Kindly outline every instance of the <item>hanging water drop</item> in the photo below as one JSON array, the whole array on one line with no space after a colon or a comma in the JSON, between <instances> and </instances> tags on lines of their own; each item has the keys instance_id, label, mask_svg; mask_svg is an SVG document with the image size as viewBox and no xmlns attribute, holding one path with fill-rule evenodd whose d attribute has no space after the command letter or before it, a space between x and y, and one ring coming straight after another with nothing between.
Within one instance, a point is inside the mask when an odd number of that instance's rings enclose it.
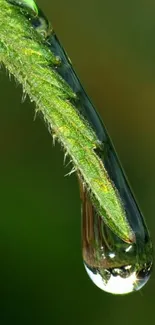
<instances>
[{"instance_id":1,"label":"hanging water drop","mask_svg":"<svg viewBox=\"0 0 155 325\"><path fill-rule=\"evenodd\" d=\"M125 243L111 231L105 223L103 217L99 216L91 201L86 189L85 190L81 184L82 212L82 249L84 265L87 272L90 278L96 286L105 291L114 294L126 294L141 289L149 279L153 263L153 259L152 244L146 227L142 218L141 223L142 230L135 233L136 238L136 242L132 244Z\"/></svg>"}]
</instances>

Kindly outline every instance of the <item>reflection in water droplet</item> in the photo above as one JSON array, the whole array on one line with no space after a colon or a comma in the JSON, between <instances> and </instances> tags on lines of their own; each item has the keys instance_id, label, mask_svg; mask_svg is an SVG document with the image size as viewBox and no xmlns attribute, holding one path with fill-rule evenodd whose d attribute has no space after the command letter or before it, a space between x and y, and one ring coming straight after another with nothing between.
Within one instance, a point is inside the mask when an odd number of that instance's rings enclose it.
<instances>
[{"instance_id":1,"label":"reflection in water droplet","mask_svg":"<svg viewBox=\"0 0 155 325\"><path fill-rule=\"evenodd\" d=\"M152 250L152 246L145 224L141 236L136 234L136 243L130 244L123 241L114 234L105 224L103 218L99 216L93 206L85 189L81 185L82 209L82 216L83 220L82 225L82 245L84 265L89 276L95 285L107 292L115 294L126 294L141 289L149 279L153 263ZM145 238L143 238L143 233L145 230Z\"/></svg>"}]
</instances>

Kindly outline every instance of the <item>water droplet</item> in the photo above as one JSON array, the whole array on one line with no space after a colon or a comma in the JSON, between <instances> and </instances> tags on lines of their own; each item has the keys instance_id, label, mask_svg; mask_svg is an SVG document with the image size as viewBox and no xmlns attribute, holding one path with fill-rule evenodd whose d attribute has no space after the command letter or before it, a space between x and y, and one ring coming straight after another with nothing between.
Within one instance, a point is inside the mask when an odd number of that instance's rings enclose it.
<instances>
[{"instance_id":1,"label":"water droplet","mask_svg":"<svg viewBox=\"0 0 155 325\"><path fill-rule=\"evenodd\" d=\"M37 6L35 2L36 1L30 0L7 0L8 2L14 5L16 5L22 8L26 8L31 10L36 14L38 14L38 11Z\"/></svg>"},{"instance_id":2,"label":"water droplet","mask_svg":"<svg viewBox=\"0 0 155 325\"><path fill-rule=\"evenodd\" d=\"M149 279L153 263L153 259L152 244L146 227L143 221L143 231L141 232L135 233L136 238L136 242L132 244L129 244L123 241L114 234L106 225L103 218L99 216L91 201L85 188L81 184L82 212L82 246L84 265L87 272L94 284L104 291L114 294L126 294L141 289Z\"/></svg>"},{"instance_id":3,"label":"water droplet","mask_svg":"<svg viewBox=\"0 0 155 325\"><path fill-rule=\"evenodd\" d=\"M46 38L52 31L51 26L48 20L41 10L42 9L38 8L38 13L35 17L34 15L29 18L33 27L34 27L39 34L41 34L46 40Z\"/></svg>"},{"instance_id":4,"label":"water droplet","mask_svg":"<svg viewBox=\"0 0 155 325\"><path fill-rule=\"evenodd\" d=\"M52 31L51 26L45 15L44 15L42 11L36 4L33 0L21 0L23 1L15 0L6 0L13 5L17 6L22 9L25 15L30 22L34 29L46 39L46 38L51 32Z\"/></svg>"}]
</instances>

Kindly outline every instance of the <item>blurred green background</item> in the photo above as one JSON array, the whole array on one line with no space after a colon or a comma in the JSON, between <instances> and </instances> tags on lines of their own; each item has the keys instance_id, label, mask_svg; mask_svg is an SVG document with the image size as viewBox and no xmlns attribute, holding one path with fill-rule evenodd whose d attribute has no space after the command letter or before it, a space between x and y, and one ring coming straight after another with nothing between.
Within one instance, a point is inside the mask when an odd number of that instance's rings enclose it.
<instances>
[{"instance_id":1,"label":"blurred green background","mask_svg":"<svg viewBox=\"0 0 155 325\"><path fill-rule=\"evenodd\" d=\"M63 151L58 144L53 148L51 136L39 116L34 122L34 106L28 99L22 104L22 89L11 77L11 83L3 67L0 72L1 106L0 133L0 148L1 152L0 167L0 216L0 324L45 324L66 325L137 324L155 324L154 304L155 294L155 273L153 273L150 281L142 291L126 296L112 296L101 291L91 283L84 269L81 256L80 221L80 203L78 186L76 176L63 177L69 170L63 166ZM155 46L155 1L128 0L107 1L99 0L58 1L40 0L38 3L52 23L58 36L70 57L77 72L87 92L98 109L111 136L123 165L146 219L155 242L155 221L154 217L155 201Z\"/></svg>"}]
</instances>

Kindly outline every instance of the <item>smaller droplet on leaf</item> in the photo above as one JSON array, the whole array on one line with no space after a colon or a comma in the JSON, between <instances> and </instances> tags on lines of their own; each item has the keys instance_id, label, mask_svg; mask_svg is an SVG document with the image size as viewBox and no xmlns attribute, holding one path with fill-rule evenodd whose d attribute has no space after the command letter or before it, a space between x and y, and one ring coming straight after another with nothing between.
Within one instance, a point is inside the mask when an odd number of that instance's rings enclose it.
<instances>
[{"instance_id":1,"label":"smaller droplet on leaf","mask_svg":"<svg viewBox=\"0 0 155 325\"><path fill-rule=\"evenodd\" d=\"M17 5L23 8L26 7L24 8L28 8L35 12L35 14L38 14L38 9L36 4L35 1L31 0L7 0L8 2L14 4L12 5Z\"/></svg>"},{"instance_id":2,"label":"smaller droplet on leaf","mask_svg":"<svg viewBox=\"0 0 155 325\"><path fill-rule=\"evenodd\" d=\"M51 33L51 27L49 22L46 17L41 10L36 4L35 1L31 0L21 0L23 1L15 0L6 0L13 5L20 7L25 13L25 15L32 25L35 30L45 38Z\"/></svg>"},{"instance_id":3,"label":"smaller droplet on leaf","mask_svg":"<svg viewBox=\"0 0 155 325\"><path fill-rule=\"evenodd\" d=\"M37 16L35 16L31 17L31 21L32 25L38 33L42 35L45 39L51 32L51 26L49 22L46 17L41 10L41 9L38 8L38 12Z\"/></svg>"}]
</instances>

